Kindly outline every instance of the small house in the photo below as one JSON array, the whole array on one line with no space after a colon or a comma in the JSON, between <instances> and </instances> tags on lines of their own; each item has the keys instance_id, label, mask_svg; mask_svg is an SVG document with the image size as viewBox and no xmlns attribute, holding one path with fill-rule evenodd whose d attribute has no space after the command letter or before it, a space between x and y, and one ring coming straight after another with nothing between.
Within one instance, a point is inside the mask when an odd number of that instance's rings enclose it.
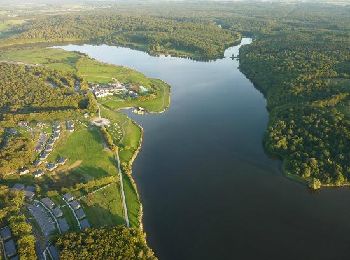
<instances>
[{"instance_id":1,"label":"small house","mask_svg":"<svg viewBox=\"0 0 350 260\"><path fill-rule=\"evenodd\" d=\"M47 141L47 145L54 145L55 141L53 138L51 138Z\"/></svg>"},{"instance_id":2,"label":"small house","mask_svg":"<svg viewBox=\"0 0 350 260\"><path fill-rule=\"evenodd\" d=\"M47 163L46 168L47 170L52 171L57 168L57 165L54 163Z\"/></svg>"},{"instance_id":3,"label":"small house","mask_svg":"<svg viewBox=\"0 0 350 260\"><path fill-rule=\"evenodd\" d=\"M12 236L12 234L10 228L7 226L3 228L0 231L0 235L2 240L5 241L9 240Z\"/></svg>"},{"instance_id":4,"label":"small house","mask_svg":"<svg viewBox=\"0 0 350 260\"><path fill-rule=\"evenodd\" d=\"M21 168L19 171L19 175L24 175L29 173L29 170L26 168Z\"/></svg>"},{"instance_id":5,"label":"small house","mask_svg":"<svg viewBox=\"0 0 350 260\"><path fill-rule=\"evenodd\" d=\"M25 196L28 200L32 200L34 198L35 194L34 192L25 190Z\"/></svg>"},{"instance_id":6,"label":"small house","mask_svg":"<svg viewBox=\"0 0 350 260\"><path fill-rule=\"evenodd\" d=\"M55 206L54 202L50 199L51 198L46 197L42 199L41 198L41 202L48 208L52 210Z\"/></svg>"},{"instance_id":7,"label":"small house","mask_svg":"<svg viewBox=\"0 0 350 260\"><path fill-rule=\"evenodd\" d=\"M52 135L52 139L54 140L58 140L60 136L61 135L57 132L54 132Z\"/></svg>"},{"instance_id":8,"label":"small house","mask_svg":"<svg viewBox=\"0 0 350 260\"><path fill-rule=\"evenodd\" d=\"M82 230L89 228L90 228L90 224L88 220L86 218L80 221L80 225Z\"/></svg>"},{"instance_id":9,"label":"small house","mask_svg":"<svg viewBox=\"0 0 350 260\"><path fill-rule=\"evenodd\" d=\"M58 224L62 233L64 233L68 231L69 230L69 226L65 218L60 218L56 221L58 221Z\"/></svg>"},{"instance_id":10,"label":"small house","mask_svg":"<svg viewBox=\"0 0 350 260\"><path fill-rule=\"evenodd\" d=\"M86 217L84 210L81 208L77 210L75 211L77 212L75 212L78 219L82 219Z\"/></svg>"},{"instance_id":11,"label":"small house","mask_svg":"<svg viewBox=\"0 0 350 260\"><path fill-rule=\"evenodd\" d=\"M64 165L67 161L67 159L62 157L61 157L57 160L57 164L60 165Z\"/></svg>"},{"instance_id":12,"label":"small house","mask_svg":"<svg viewBox=\"0 0 350 260\"><path fill-rule=\"evenodd\" d=\"M25 185L18 183L14 184L15 185L11 188L14 190L16 190L23 191L25 189Z\"/></svg>"},{"instance_id":13,"label":"small house","mask_svg":"<svg viewBox=\"0 0 350 260\"><path fill-rule=\"evenodd\" d=\"M64 200L68 202L70 202L74 200L74 196L72 194L68 193L67 193L63 195Z\"/></svg>"},{"instance_id":14,"label":"small house","mask_svg":"<svg viewBox=\"0 0 350 260\"><path fill-rule=\"evenodd\" d=\"M75 210L77 210L81 207L78 201L74 200L69 203L71 207Z\"/></svg>"},{"instance_id":15,"label":"small house","mask_svg":"<svg viewBox=\"0 0 350 260\"><path fill-rule=\"evenodd\" d=\"M66 123L66 127L67 131L72 132L74 131L74 123L71 121L67 121Z\"/></svg>"},{"instance_id":16,"label":"small house","mask_svg":"<svg viewBox=\"0 0 350 260\"><path fill-rule=\"evenodd\" d=\"M46 153L47 152L51 152L53 149L53 145L47 145L45 148Z\"/></svg>"},{"instance_id":17,"label":"small house","mask_svg":"<svg viewBox=\"0 0 350 260\"><path fill-rule=\"evenodd\" d=\"M16 255L17 254L16 247L15 243L13 239L11 239L4 243L4 247L5 255L8 257L6 258L10 258Z\"/></svg>"},{"instance_id":18,"label":"small house","mask_svg":"<svg viewBox=\"0 0 350 260\"><path fill-rule=\"evenodd\" d=\"M42 164L42 160L37 159L37 161L36 159L33 163L33 166L37 167L38 166Z\"/></svg>"},{"instance_id":19,"label":"small house","mask_svg":"<svg viewBox=\"0 0 350 260\"><path fill-rule=\"evenodd\" d=\"M52 210L52 211L55 217L58 218L62 217L63 215L63 214L62 210L58 207L57 207Z\"/></svg>"},{"instance_id":20,"label":"small house","mask_svg":"<svg viewBox=\"0 0 350 260\"><path fill-rule=\"evenodd\" d=\"M42 170L40 169L33 172L33 174L34 178L38 178L44 175L46 173Z\"/></svg>"},{"instance_id":21,"label":"small house","mask_svg":"<svg viewBox=\"0 0 350 260\"><path fill-rule=\"evenodd\" d=\"M40 156L40 160L44 160L48 158L49 154L49 152L45 151L43 152L42 152Z\"/></svg>"}]
</instances>

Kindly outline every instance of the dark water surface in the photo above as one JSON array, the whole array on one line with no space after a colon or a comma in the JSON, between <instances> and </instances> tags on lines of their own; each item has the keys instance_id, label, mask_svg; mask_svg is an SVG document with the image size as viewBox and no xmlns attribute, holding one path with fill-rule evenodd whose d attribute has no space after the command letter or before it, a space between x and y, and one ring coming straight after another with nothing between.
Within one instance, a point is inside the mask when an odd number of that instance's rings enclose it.
<instances>
[{"instance_id":1,"label":"dark water surface","mask_svg":"<svg viewBox=\"0 0 350 260\"><path fill-rule=\"evenodd\" d=\"M232 47L226 51L226 58L211 62L197 62L186 59L167 57L152 57L142 52L119 47L82 45L68 45L63 49L83 52L100 61L131 67L142 72L148 76L163 79L172 86L171 105L169 110L163 114L132 117L144 127L144 141L142 150L134 164L133 170L144 208L144 227L147 234L148 242L160 259L344 259L350 259L350 189L330 189L315 193L309 192L305 187L282 176L279 170L280 163L269 158L264 152L262 145L262 139L267 124L268 114L265 108L266 103L264 98L238 69L239 62L228 58L232 53L237 54L239 47ZM243 43L249 43L250 39L244 39Z\"/></svg>"}]
</instances>

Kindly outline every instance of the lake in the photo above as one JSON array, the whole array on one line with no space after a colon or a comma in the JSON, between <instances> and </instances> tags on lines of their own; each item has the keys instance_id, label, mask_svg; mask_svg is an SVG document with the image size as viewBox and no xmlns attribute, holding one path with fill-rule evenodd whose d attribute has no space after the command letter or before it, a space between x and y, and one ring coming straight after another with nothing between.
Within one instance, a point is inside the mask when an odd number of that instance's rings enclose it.
<instances>
[{"instance_id":1,"label":"lake","mask_svg":"<svg viewBox=\"0 0 350 260\"><path fill-rule=\"evenodd\" d=\"M350 252L350 190L345 188L339 189L325 189L319 192L312 193L304 186L285 178L280 171L281 163L270 158L264 153L262 142L268 119L265 98L239 70L239 61L230 59L231 54L238 54L239 46L229 48L225 53L225 58L209 62L198 62L187 59L170 57L153 57L144 52L113 46L69 45L62 48L66 50L83 52L100 61L133 68L151 77L159 78L171 84L171 105L169 110L162 114L140 115L131 115L144 129L144 141L141 152L134 164L133 171L144 208L144 227L149 244L160 259L318 259L348 259ZM251 43L250 39L244 38L242 44Z\"/></svg>"}]
</instances>

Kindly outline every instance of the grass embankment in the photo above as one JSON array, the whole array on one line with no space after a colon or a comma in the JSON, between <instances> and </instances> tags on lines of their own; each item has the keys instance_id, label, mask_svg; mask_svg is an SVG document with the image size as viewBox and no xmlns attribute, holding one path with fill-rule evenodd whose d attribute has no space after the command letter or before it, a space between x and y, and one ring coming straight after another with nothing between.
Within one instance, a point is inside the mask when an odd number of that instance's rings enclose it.
<instances>
[{"instance_id":1,"label":"grass embankment","mask_svg":"<svg viewBox=\"0 0 350 260\"><path fill-rule=\"evenodd\" d=\"M119 157L121 161L122 166L124 165L131 166L132 161L135 155L138 151L142 137L142 129L133 121L124 114L118 112L112 111L102 106L101 109L101 116L108 118L111 122L111 128L119 127L117 128L121 130L121 135L116 131L109 129L109 131L111 134L114 142L119 148ZM132 178L130 169L126 170L123 166L123 178L124 190L126 198L126 201L130 223L132 227L136 227L140 226L141 216L142 212L141 203L137 192L137 188L135 183Z\"/></svg>"}]
</instances>

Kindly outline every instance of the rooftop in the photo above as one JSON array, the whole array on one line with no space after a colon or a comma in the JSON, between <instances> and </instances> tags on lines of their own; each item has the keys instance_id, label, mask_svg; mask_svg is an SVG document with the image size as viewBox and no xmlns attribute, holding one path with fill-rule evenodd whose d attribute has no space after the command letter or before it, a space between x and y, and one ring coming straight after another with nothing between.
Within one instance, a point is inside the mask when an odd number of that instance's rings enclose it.
<instances>
[{"instance_id":1,"label":"rooftop","mask_svg":"<svg viewBox=\"0 0 350 260\"><path fill-rule=\"evenodd\" d=\"M86 219L84 219L80 221L81 229L85 229L90 228L90 224L88 220Z\"/></svg>"},{"instance_id":2,"label":"rooftop","mask_svg":"<svg viewBox=\"0 0 350 260\"><path fill-rule=\"evenodd\" d=\"M62 232L63 233L67 232L69 230L69 226L65 218L60 218L57 220L60 228Z\"/></svg>"},{"instance_id":3,"label":"rooftop","mask_svg":"<svg viewBox=\"0 0 350 260\"><path fill-rule=\"evenodd\" d=\"M58 207L57 207L53 209L53 214L54 214L56 218L58 218L62 216L63 216L63 214L62 210Z\"/></svg>"},{"instance_id":4,"label":"rooftop","mask_svg":"<svg viewBox=\"0 0 350 260\"><path fill-rule=\"evenodd\" d=\"M35 193L34 192L25 190L25 196L26 198L31 200L35 195Z\"/></svg>"},{"instance_id":5,"label":"rooftop","mask_svg":"<svg viewBox=\"0 0 350 260\"><path fill-rule=\"evenodd\" d=\"M51 209L56 205L54 203L50 198L46 197L42 199L41 198L41 202L46 206Z\"/></svg>"},{"instance_id":6,"label":"rooftop","mask_svg":"<svg viewBox=\"0 0 350 260\"><path fill-rule=\"evenodd\" d=\"M76 210L80 208L81 207L78 201L74 200L69 203L72 208Z\"/></svg>"},{"instance_id":7,"label":"rooftop","mask_svg":"<svg viewBox=\"0 0 350 260\"><path fill-rule=\"evenodd\" d=\"M12 236L10 228L7 226L5 227L0 230L0 234L1 238L5 241L11 238Z\"/></svg>"},{"instance_id":8,"label":"rooftop","mask_svg":"<svg viewBox=\"0 0 350 260\"><path fill-rule=\"evenodd\" d=\"M7 257L11 257L17 254L16 247L15 243L13 239L10 240L4 243L4 245L5 253Z\"/></svg>"},{"instance_id":9,"label":"rooftop","mask_svg":"<svg viewBox=\"0 0 350 260\"><path fill-rule=\"evenodd\" d=\"M81 208L79 209L75 212L78 219L82 219L86 217L84 210Z\"/></svg>"},{"instance_id":10,"label":"rooftop","mask_svg":"<svg viewBox=\"0 0 350 260\"><path fill-rule=\"evenodd\" d=\"M35 192L35 187L33 186L26 186L25 189L25 191L28 191Z\"/></svg>"},{"instance_id":11,"label":"rooftop","mask_svg":"<svg viewBox=\"0 0 350 260\"><path fill-rule=\"evenodd\" d=\"M74 197L72 194L68 193L67 193L63 195L63 198L67 201L71 201L75 198Z\"/></svg>"},{"instance_id":12,"label":"rooftop","mask_svg":"<svg viewBox=\"0 0 350 260\"><path fill-rule=\"evenodd\" d=\"M25 186L24 184L17 183L13 185L15 186L12 187L12 189L19 190L24 190Z\"/></svg>"}]
</instances>

